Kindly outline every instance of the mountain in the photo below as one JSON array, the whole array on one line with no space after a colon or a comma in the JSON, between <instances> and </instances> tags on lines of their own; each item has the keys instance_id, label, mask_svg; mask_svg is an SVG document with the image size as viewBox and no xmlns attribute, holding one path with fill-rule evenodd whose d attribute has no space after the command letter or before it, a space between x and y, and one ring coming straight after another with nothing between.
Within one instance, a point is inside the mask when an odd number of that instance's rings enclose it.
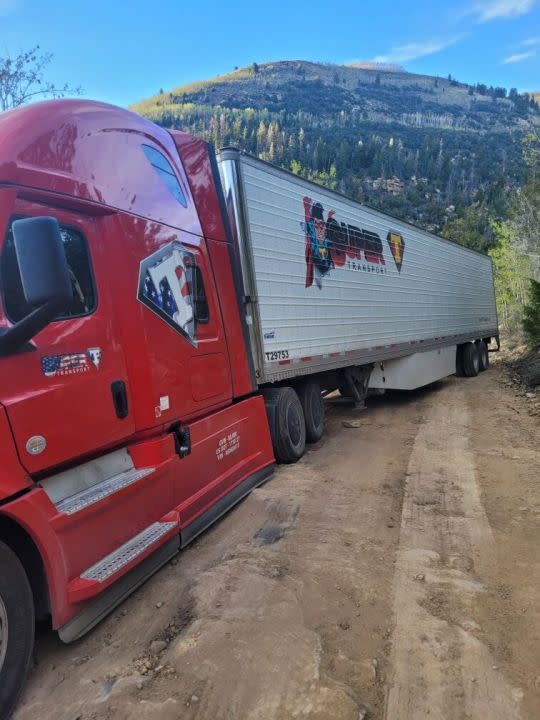
<instances>
[{"instance_id":1,"label":"mountain","mask_svg":"<svg viewBox=\"0 0 540 720\"><path fill-rule=\"evenodd\" d=\"M361 63L342 66L298 61L280 61L240 68L229 74L159 93L131 107L164 127L184 129L213 142L217 146L236 145L263 158L431 230L440 231L449 220L459 218L472 203L478 210L479 246L490 244L488 218L504 216L508 188L522 184L526 173L522 157L520 138L540 126L540 109L535 99L512 89L463 84L454 79L412 74L397 67Z\"/></svg>"}]
</instances>

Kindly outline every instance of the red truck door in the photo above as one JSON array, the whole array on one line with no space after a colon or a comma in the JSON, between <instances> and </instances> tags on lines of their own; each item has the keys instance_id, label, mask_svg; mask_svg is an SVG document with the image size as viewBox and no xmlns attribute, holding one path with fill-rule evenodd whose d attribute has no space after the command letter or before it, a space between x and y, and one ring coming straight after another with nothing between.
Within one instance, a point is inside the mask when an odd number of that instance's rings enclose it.
<instances>
[{"instance_id":1,"label":"red truck door","mask_svg":"<svg viewBox=\"0 0 540 720\"><path fill-rule=\"evenodd\" d=\"M132 394L128 382L123 350L118 340L114 299L115 286L109 280L109 269L116 261L112 219L106 216L92 217L22 201L12 216L4 241L0 264L3 305L8 319L14 323L29 312L26 307L15 260L11 229L13 219L38 215L51 215L57 218L61 226L73 287L73 301L66 313L36 336L33 341L35 348L0 360L0 365L10 366L5 403L21 461L31 474L116 444L133 433Z\"/></svg>"},{"instance_id":2,"label":"red truck door","mask_svg":"<svg viewBox=\"0 0 540 720\"><path fill-rule=\"evenodd\" d=\"M130 376L137 389L134 408L137 431L157 425L185 422L231 402L232 390L230 368L219 303L203 238L150 221L144 221L125 215L121 217L121 231L126 243L123 265L125 290L118 302Z\"/></svg>"}]
</instances>

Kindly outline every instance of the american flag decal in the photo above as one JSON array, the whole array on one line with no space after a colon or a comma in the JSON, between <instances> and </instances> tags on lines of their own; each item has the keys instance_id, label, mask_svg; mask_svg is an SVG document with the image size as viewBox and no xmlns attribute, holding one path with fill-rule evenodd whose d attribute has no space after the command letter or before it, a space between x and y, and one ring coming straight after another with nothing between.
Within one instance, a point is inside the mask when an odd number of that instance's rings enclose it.
<instances>
[{"instance_id":1,"label":"american flag decal","mask_svg":"<svg viewBox=\"0 0 540 720\"><path fill-rule=\"evenodd\" d=\"M90 369L89 359L86 352L69 354L46 356L41 358L41 367L45 376L52 377L59 375L67 375L85 372Z\"/></svg>"},{"instance_id":2,"label":"american flag decal","mask_svg":"<svg viewBox=\"0 0 540 720\"><path fill-rule=\"evenodd\" d=\"M142 261L139 279L138 299L175 329L181 331L193 344L194 326L194 316L190 288L187 273L189 268L190 256L179 242L175 241L168 244Z\"/></svg>"}]
</instances>

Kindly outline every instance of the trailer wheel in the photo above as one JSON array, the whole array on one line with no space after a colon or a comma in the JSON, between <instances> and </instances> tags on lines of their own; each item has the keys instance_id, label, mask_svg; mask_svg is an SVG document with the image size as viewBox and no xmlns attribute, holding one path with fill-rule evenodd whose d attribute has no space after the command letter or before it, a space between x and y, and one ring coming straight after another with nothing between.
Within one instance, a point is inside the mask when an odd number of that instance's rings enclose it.
<instances>
[{"instance_id":1,"label":"trailer wheel","mask_svg":"<svg viewBox=\"0 0 540 720\"><path fill-rule=\"evenodd\" d=\"M30 665L34 642L34 606L32 592L25 572L18 558L8 546L0 541L0 718L7 719L13 711L25 681Z\"/></svg>"},{"instance_id":2,"label":"trailer wheel","mask_svg":"<svg viewBox=\"0 0 540 720\"><path fill-rule=\"evenodd\" d=\"M463 345L462 354L462 362L464 375L467 377L474 377L478 375L480 367L480 357L476 343L470 342Z\"/></svg>"},{"instance_id":3,"label":"trailer wheel","mask_svg":"<svg viewBox=\"0 0 540 720\"><path fill-rule=\"evenodd\" d=\"M325 412L325 408L320 386L316 381L309 380L298 387L298 393L304 414L306 430L306 436L307 442L314 443L320 440L324 432Z\"/></svg>"},{"instance_id":4,"label":"trailer wheel","mask_svg":"<svg viewBox=\"0 0 540 720\"><path fill-rule=\"evenodd\" d=\"M458 345L456 349L456 377L464 377L465 375L463 364L463 355L464 345Z\"/></svg>"},{"instance_id":5,"label":"trailer wheel","mask_svg":"<svg viewBox=\"0 0 540 720\"><path fill-rule=\"evenodd\" d=\"M486 371L489 367L489 355L487 346L484 340L479 340L477 343L477 347L479 358L479 371L481 372Z\"/></svg>"},{"instance_id":6,"label":"trailer wheel","mask_svg":"<svg viewBox=\"0 0 540 720\"><path fill-rule=\"evenodd\" d=\"M300 459L305 452L306 438L306 426L301 402L295 390L290 387L264 389L264 396L269 416L272 442L276 458L279 462L288 463L293 463Z\"/></svg>"}]
</instances>

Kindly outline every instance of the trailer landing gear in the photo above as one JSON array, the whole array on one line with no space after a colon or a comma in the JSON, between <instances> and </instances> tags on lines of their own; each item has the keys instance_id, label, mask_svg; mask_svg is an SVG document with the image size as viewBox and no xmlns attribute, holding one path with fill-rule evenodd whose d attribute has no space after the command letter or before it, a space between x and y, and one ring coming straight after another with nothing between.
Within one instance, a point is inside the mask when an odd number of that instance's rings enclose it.
<instances>
[{"instance_id":1,"label":"trailer landing gear","mask_svg":"<svg viewBox=\"0 0 540 720\"><path fill-rule=\"evenodd\" d=\"M365 409L365 400L367 396L369 381L373 369L373 365L347 367L340 372L339 383L339 389L342 396L350 398L353 401L355 409Z\"/></svg>"}]
</instances>

